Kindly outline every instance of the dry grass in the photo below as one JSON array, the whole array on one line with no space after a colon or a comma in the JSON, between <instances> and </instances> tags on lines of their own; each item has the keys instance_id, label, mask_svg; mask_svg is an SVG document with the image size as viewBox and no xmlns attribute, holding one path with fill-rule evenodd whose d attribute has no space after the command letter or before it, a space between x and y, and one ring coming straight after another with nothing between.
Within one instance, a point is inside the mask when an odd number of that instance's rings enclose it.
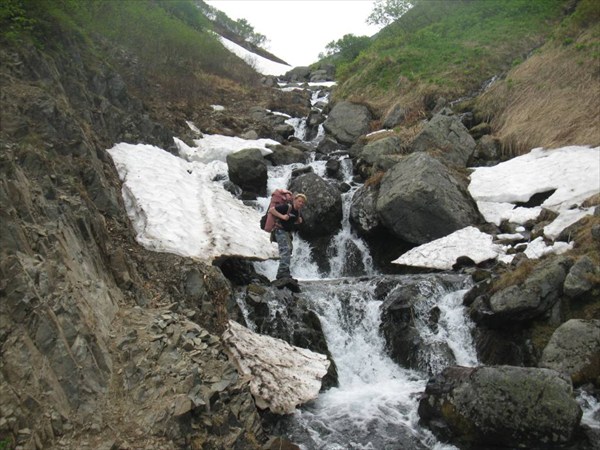
<instances>
[{"instance_id":1,"label":"dry grass","mask_svg":"<svg viewBox=\"0 0 600 450\"><path fill-rule=\"evenodd\" d=\"M596 193L598 194L593 195L585 200L586 201L582 202L582 206L586 208L600 205L600 193Z\"/></svg>"},{"instance_id":2,"label":"dry grass","mask_svg":"<svg viewBox=\"0 0 600 450\"><path fill-rule=\"evenodd\" d=\"M568 47L547 47L511 71L503 81L495 85L479 99L477 107L480 116L492 118L491 123L495 135L501 142L505 157L511 157L526 153L534 147L554 148L569 145L585 145L596 146L600 145L600 65L598 59L581 52L575 44ZM578 45L585 45L584 37Z\"/></svg>"},{"instance_id":3,"label":"dry grass","mask_svg":"<svg viewBox=\"0 0 600 450\"><path fill-rule=\"evenodd\" d=\"M513 270L506 272L494 282L489 292L490 296L509 287L523 283L533 271L539 261L536 260L526 260Z\"/></svg>"},{"instance_id":4,"label":"dry grass","mask_svg":"<svg viewBox=\"0 0 600 450\"><path fill-rule=\"evenodd\" d=\"M371 186L379 186L383 177L384 177L385 173L384 171L378 171L373 175L366 180L364 184L365 188L367 188Z\"/></svg>"}]
</instances>

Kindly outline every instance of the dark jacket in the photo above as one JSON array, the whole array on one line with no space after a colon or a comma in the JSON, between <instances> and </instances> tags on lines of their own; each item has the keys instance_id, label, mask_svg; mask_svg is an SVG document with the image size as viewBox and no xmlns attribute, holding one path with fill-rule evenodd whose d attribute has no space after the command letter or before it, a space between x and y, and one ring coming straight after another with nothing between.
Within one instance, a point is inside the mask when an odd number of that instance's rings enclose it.
<instances>
[{"instance_id":1,"label":"dark jacket","mask_svg":"<svg viewBox=\"0 0 600 450\"><path fill-rule=\"evenodd\" d=\"M275 207L275 209L282 215L289 214L291 218L287 221L277 219L278 227L283 229L288 232L295 231L299 225L295 223L301 215L301 212L294 209L292 204L283 204Z\"/></svg>"}]
</instances>

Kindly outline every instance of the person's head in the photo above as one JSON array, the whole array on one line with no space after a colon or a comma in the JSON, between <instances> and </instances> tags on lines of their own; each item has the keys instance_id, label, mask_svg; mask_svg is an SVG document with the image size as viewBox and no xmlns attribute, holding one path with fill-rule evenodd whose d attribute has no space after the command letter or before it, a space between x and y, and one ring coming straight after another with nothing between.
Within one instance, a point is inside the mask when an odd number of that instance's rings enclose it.
<instances>
[{"instance_id":1,"label":"person's head","mask_svg":"<svg viewBox=\"0 0 600 450\"><path fill-rule=\"evenodd\" d=\"M293 203L294 209L299 210L307 203L307 198L305 194L301 193L294 194L294 198Z\"/></svg>"}]
</instances>

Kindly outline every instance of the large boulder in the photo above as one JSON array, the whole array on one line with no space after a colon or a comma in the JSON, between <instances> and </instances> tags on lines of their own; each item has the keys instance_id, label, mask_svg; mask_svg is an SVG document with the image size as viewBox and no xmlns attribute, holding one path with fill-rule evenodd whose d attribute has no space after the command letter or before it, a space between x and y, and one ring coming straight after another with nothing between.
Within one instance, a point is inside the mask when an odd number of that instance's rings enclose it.
<instances>
[{"instance_id":1,"label":"large boulder","mask_svg":"<svg viewBox=\"0 0 600 450\"><path fill-rule=\"evenodd\" d=\"M311 71L310 67L306 66L298 66L293 68L284 74L283 78L291 82L305 82L309 81L310 77Z\"/></svg>"},{"instance_id":2,"label":"large boulder","mask_svg":"<svg viewBox=\"0 0 600 450\"><path fill-rule=\"evenodd\" d=\"M439 151L445 161L451 164L464 167L467 163L473 154L476 146L476 142L462 123L458 116L441 113L435 115L425 126L419 135L413 140L412 146L412 150L416 152L435 151Z\"/></svg>"},{"instance_id":3,"label":"large boulder","mask_svg":"<svg viewBox=\"0 0 600 450\"><path fill-rule=\"evenodd\" d=\"M345 144L352 144L361 136L365 134L369 131L369 126L372 116L369 110L366 106L349 102L343 101L336 104L323 124L326 132L333 136L338 142Z\"/></svg>"},{"instance_id":4,"label":"large boulder","mask_svg":"<svg viewBox=\"0 0 600 450\"><path fill-rule=\"evenodd\" d=\"M465 227L479 223L483 221L475 203L466 189L452 171L438 160L426 153L414 153L403 158L386 173L382 180L377 203L377 211L385 227L401 239L416 244L422 244L440 238Z\"/></svg>"},{"instance_id":5,"label":"large boulder","mask_svg":"<svg viewBox=\"0 0 600 450\"><path fill-rule=\"evenodd\" d=\"M483 296L476 298L470 308L470 316L478 323L493 327L502 327L506 325L530 320L543 315L554 316L559 315L551 311L561 297L563 283L571 265L571 260L565 257L558 257L541 262L536 269L523 281L500 290L489 297Z\"/></svg>"},{"instance_id":6,"label":"large boulder","mask_svg":"<svg viewBox=\"0 0 600 450\"><path fill-rule=\"evenodd\" d=\"M398 161L397 157L392 164L388 162L390 155L398 157L402 151L401 142L399 136L389 136L366 144L359 153L356 166L356 170L363 178L367 178L379 170L386 170Z\"/></svg>"},{"instance_id":7,"label":"large boulder","mask_svg":"<svg viewBox=\"0 0 600 450\"><path fill-rule=\"evenodd\" d=\"M571 298L578 298L584 296L594 289L598 290L600 287L598 282L593 280L599 280L600 270L598 267L589 256L585 255L578 259L570 270L564 282L564 293Z\"/></svg>"},{"instance_id":8,"label":"large boulder","mask_svg":"<svg viewBox=\"0 0 600 450\"><path fill-rule=\"evenodd\" d=\"M578 428L582 415L582 410L574 398L572 385L569 379L554 370L505 366L470 368L453 366L446 369L428 382L425 392L419 404L418 413L424 424L443 440L448 440L464 448L547 448L571 442Z\"/></svg>"},{"instance_id":9,"label":"large boulder","mask_svg":"<svg viewBox=\"0 0 600 450\"><path fill-rule=\"evenodd\" d=\"M436 315L439 315L439 309L427 307L427 298L430 294L420 281L416 280L395 287L390 291L381 307L381 323L380 328L386 342L387 352L394 361L403 367L417 370L431 374L437 367L457 364L454 355L447 343L436 342L432 343L426 342L418 328L437 328Z\"/></svg>"},{"instance_id":10,"label":"large boulder","mask_svg":"<svg viewBox=\"0 0 600 450\"><path fill-rule=\"evenodd\" d=\"M378 189L374 186L363 185L357 190L353 196L350 209L350 222L354 229L361 235L368 235L372 234L382 227L376 208Z\"/></svg>"},{"instance_id":11,"label":"large boulder","mask_svg":"<svg viewBox=\"0 0 600 450\"><path fill-rule=\"evenodd\" d=\"M301 192L307 195L308 203L303 210L304 223L300 230L300 234L304 237L315 237L331 235L341 227L342 213L342 204L341 193L337 188L314 173L307 173L296 178L290 183L289 189L295 192Z\"/></svg>"},{"instance_id":12,"label":"large boulder","mask_svg":"<svg viewBox=\"0 0 600 450\"><path fill-rule=\"evenodd\" d=\"M300 149L296 147L289 145L278 145L271 148L273 153L265 156L265 158L273 163L273 165L287 165L297 163L305 163L307 160L307 154Z\"/></svg>"},{"instance_id":13,"label":"large boulder","mask_svg":"<svg viewBox=\"0 0 600 450\"><path fill-rule=\"evenodd\" d=\"M564 373L571 377L574 385L580 385L591 382L600 385L600 320L587 320L571 319L563 324L555 331L543 352L539 365L548 368Z\"/></svg>"},{"instance_id":14,"label":"large boulder","mask_svg":"<svg viewBox=\"0 0 600 450\"><path fill-rule=\"evenodd\" d=\"M264 196L266 195L267 179L268 179L267 166L260 149L246 149L227 155L228 174L231 181L247 192Z\"/></svg>"}]
</instances>

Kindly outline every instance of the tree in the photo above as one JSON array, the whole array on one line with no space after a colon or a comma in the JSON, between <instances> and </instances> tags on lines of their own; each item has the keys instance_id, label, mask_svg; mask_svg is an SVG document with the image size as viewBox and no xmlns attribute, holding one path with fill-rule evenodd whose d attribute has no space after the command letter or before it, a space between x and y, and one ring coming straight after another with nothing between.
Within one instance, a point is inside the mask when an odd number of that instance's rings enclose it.
<instances>
[{"instance_id":1,"label":"tree","mask_svg":"<svg viewBox=\"0 0 600 450\"><path fill-rule=\"evenodd\" d=\"M342 59L351 61L357 57L359 53L370 45L370 38L366 36L356 36L352 34L347 34L338 40L329 42L326 46L326 56L338 55Z\"/></svg>"},{"instance_id":2,"label":"tree","mask_svg":"<svg viewBox=\"0 0 600 450\"><path fill-rule=\"evenodd\" d=\"M368 24L377 25L386 25L398 19L410 9L411 9L418 0L375 0L373 9L366 21Z\"/></svg>"},{"instance_id":3,"label":"tree","mask_svg":"<svg viewBox=\"0 0 600 450\"><path fill-rule=\"evenodd\" d=\"M263 46L267 41L266 36L254 31L254 28L246 19L242 18L235 22L235 26L237 34L246 41L251 43L259 47Z\"/></svg>"}]
</instances>

